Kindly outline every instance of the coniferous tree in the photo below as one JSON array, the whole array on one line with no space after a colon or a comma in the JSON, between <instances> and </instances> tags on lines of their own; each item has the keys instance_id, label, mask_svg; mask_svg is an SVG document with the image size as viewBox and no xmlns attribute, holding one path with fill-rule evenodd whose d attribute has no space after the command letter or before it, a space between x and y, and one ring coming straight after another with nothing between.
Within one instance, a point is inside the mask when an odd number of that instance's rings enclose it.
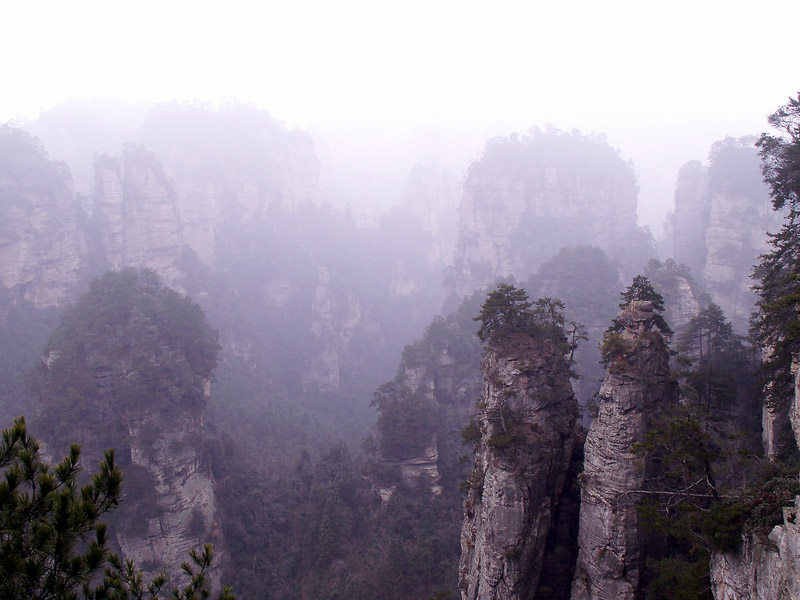
<instances>
[{"instance_id":1,"label":"coniferous tree","mask_svg":"<svg viewBox=\"0 0 800 600\"><path fill-rule=\"evenodd\" d=\"M655 313L653 322L665 337L670 337L674 334L661 313L665 310L663 297L655 290L647 277L640 275L636 275L629 286L624 290L620 294L621 301L619 307L624 310L629 307L632 302L637 301L647 301L652 302ZM623 327L614 319L610 331L620 332Z\"/></svg>"},{"instance_id":2,"label":"coniferous tree","mask_svg":"<svg viewBox=\"0 0 800 600\"><path fill-rule=\"evenodd\" d=\"M800 93L768 118L770 125L781 131L781 135L763 134L757 143L763 161L762 168L765 182L769 185L774 210L785 211L784 222L779 232L770 236L771 251L764 255L754 271L755 286L760 298L757 303L758 311L753 321L753 333L758 344L766 350L763 368L765 377L767 401L776 404L781 403L792 394L792 359L800 354L800 316L797 311L800 300Z\"/></svg>"},{"instance_id":3,"label":"coniferous tree","mask_svg":"<svg viewBox=\"0 0 800 600\"><path fill-rule=\"evenodd\" d=\"M106 526L98 520L118 504L121 496L123 476L115 462L113 450L109 450L89 484L78 486L78 477L81 470L79 444L73 444L67 457L52 467L41 456L40 443L28 433L24 418L19 417L12 427L3 431L0 447L0 598L7 600L140 600L146 597L157 600L166 581L165 576L158 576L148 583L132 561L123 561L115 554L109 554ZM187 586L173 589L170 598L177 600L194 600L211 597L205 574L213 559L212 547L206 544L201 552L190 551L191 562L180 565L188 578ZM235 600L229 588L224 586L217 600ZM96 577L105 566L105 573L101 583L95 584Z\"/></svg>"},{"instance_id":4,"label":"coniferous tree","mask_svg":"<svg viewBox=\"0 0 800 600\"><path fill-rule=\"evenodd\" d=\"M528 325L532 305L525 290L516 288L513 284L499 284L496 290L490 292L481 308L480 315L473 320L482 323L477 333L481 341L487 341L492 334L497 331L505 331L524 330Z\"/></svg>"}]
</instances>

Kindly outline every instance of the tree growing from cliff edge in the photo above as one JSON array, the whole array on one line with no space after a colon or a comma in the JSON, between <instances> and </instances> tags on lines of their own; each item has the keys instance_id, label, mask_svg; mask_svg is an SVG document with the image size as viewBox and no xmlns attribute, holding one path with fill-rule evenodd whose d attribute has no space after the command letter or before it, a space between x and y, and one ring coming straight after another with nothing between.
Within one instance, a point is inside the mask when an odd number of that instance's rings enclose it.
<instances>
[{"instance_id":1,"label":"tree growing from cliff edge","mask_svg":"<svg viewBox=\"0 0 800 600\"><path fill-rule=\"evenodd\" d=\"M486 342L494 332L502 331L507 332L525 330L528 326L533 305L529 300L527 293L524 289L519 289L510 284L501 283L494 291L489 293L486 300L482 306L480 314L473 319L481 323L477 333L482 342Z\"/></svg>"},{"instance_id":2,"label":"tree growing from cliff edge","mask_svg":"<svg viewBox=\"0 0 800 600\"><path fill-rule=\"evenodd\" d=\"M766 351L763 366L766 402L781 406L792 394L793 379L791 369L793 359L800 354L800 316L797 309L800 304L800 92L796 98L792 98L768 118L770 125L781 131L781 135L762 134L757 144L760 150L764 180L769 186L774 210L785 210L784 222L778 234L770 234L771 251L761 257L761 261L754 269L755 288L760 298L757 303L758 311L752 322L752 329L755 340Z\"/></svg>"},{"instance_id":3,"label":"tree growing from cliff edge","mask_svg":"<svg viewBox=\"0 0 800 600\"><path fill-rule=\"evenodd\" d=\"M620 309L624 310L630 306L632 302L639 301L648 301L652 303L655 314L653 322L665 337L673 336L673 332L661 314L665 309L663 297L654 289L648 278L642 275L637 275L633 279L631 284L623 291L620 294L621 301L619 305ZM614 319L612 327L614 331L620 331L623 327Z\"/></svg>"},{"instance_id":4,"label":"tree growing from cliff edge","mask_svg":"<svg viewBox=\"0 0 800 600\"><path fill-rule=\"evenodd\" d=\"M501 338L513 333L526 333L533 336L551 339L566 353L574 350L580 340L586 339L585 330L582 324L570 321L570 340L565 330L564 303L556 298L547 297L531 302L526 291L509 284L498 284L498 288L489 293L478 316L473 319L481 323L477 333L482 342Z\"/></svg>"}]
</instances>

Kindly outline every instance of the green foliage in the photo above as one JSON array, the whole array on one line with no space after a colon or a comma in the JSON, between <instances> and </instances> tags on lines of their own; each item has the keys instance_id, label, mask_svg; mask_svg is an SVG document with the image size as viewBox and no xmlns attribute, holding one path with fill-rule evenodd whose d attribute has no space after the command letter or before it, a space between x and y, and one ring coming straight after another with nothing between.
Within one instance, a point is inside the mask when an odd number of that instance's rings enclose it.
<instances>
[{"instance_id":1,"label":"green foliage","mask_svg":"<svg viewBox=\"0 0 800 600\"><path fill-rule=\"evenodd\" d=\"M489 293L484 303L481 307L481 313L473 320L481 322L477 334L481 341L485 342L496 332L506 333L516 331L526 331L530 324L530 317L533 304L529 301L527 293L523 289L519 289L510 284L503 283L498 285L497 289Z\"/></svg>"},{"instance_id":2,"label":"green foliage","mask_svg":"<svg viewBox=\"0 0 800 600\"><path fill-rule=\"evenodd\" d=\"M598 346L602 332L617 313L617 300L619 293L619 277L618 266L598 247L580 245L561 249L557 254L542 264L535 275L527 281L525 287L534 296L560 298L565 304L566 331L570 352L568 361L577 378L572 384L580 403L584 405L594 396L604 375Z\"/></svg>"},{"instance_id":3,"label":"green foliage","mask_svg":"<svg viewBox=\"0 0 800 600\"><path fill-rule=\"evenodd\" d=\"M739 502L726 501L711 506L703 525L703 533L709 540L714 549L724 552L731 551L739 547L747 515L747 510L745 505Z\"/></svg>"},{"instance_id":4,"label":"green foliage","mask_svg":"<svg viewBox=\"0 0 800 600\"><path fill-rule=\"evenodd\" d=\"M770 236L771 251L761 257L761 261L755 268L753 276L757 283L755 287L759 296L757 313L752 322L753 336L759 346L766 351L762 367L765 385L765 401L776 406L782 406L793 393L792 361L800 352L800 317L797 312L800 300L800 93L797 98L790 98L789 102L769 117L770 125L782 131L780 136L763 133L757 143L762 161L762 172L769 187L774 209L784 211L784 222L779 232Z\"/></svg>"},{"instance_id":5,"label":"green foliage","mask_svg":"<svg viewBox=\"0 0 800 600\"><path fill-rule=\"evenodd\" d=\"M648 468L646 475L643 498L638 507L641 522L645 525L650 550L647 564L648 598L668 598L670 586L678 582L698 598L708 598L708 559L715 542L706 533L708 519L721 500L720 484L717 480L718 473L726 469L735 456L726 445L726 439L715 432L709 425L705 408L698 405L682 405L676 404L664 409L648 430L642 443L635 446L635 451L647 460Z\"/></svg>"},{"instance_id":6,"label":"green foliage","mask_svg":"<svg viewBox=\"0 0 800 600\"><path fill-rule=\"evenodd\" d=\"M636 275L631 283L625 290L620 293L621 301L618 308L625 310L633 301L649 301L653 303L654 311L663 312L664 308L663 297L655 291L648 278L642 275Z\"/></svg>"},{"instance_id":7,"label":"green foliage","mask_svg":"<svg viewBox=\"0 0 800 600\"><path fill-rule=\"evenodd\" d=\"M108 552L105 526L97 522L99 518L119 502L122 476L114 461L113 450L108 452L90 483L79 488L77 479L80 471L80 446L73 445L68 456L51 468L41 457L39 442L28 434L24 419L20 417L11 428L3 431L0 447L0 466L4 478L0 485L0 596L5 599L50 598L56 600L79 598L82 588L89 585L93 575L102 567Z\"/></svg>"},{"instance_id":8,"label":"green foliage","mask_svg":"<svg viewBox=\"0 0 800 600\"><path fill-rule=\"evenodd\" d=\"M800 484L795 470L784 465L769 463L760 480L741 487L730 494L728 498L712 507L703 523L703 533L711 542L714 548L721 551L730 551L739 547L743 534L754 533L765 535L775 526L783 523L783 508L793 506L795 498L800 492Z\"/></svg>"},{"instance_id":9,"label":"green foliage","mask_svg":"<svg viewBox=\"0 0 800 600\"><path fill-rule=\"evenodd\" d=\"M409 389L394 382L389 382L378 389L375 393L373 404L378 406L379 412L377 427L380 434L381 451L387 458L398 459L413 457L417 455L434 442L438 412L437 404L422 393L412 393Z\"/></svg>"},{"instance_id":10,"label":"green foliage","mask_svg":"<svg viewBox=\"0 0 800 600\"><path fill-rule=\"evenodd\" d=\"M24 419L20 416L11 428L3 430L0 446L0 468L4 477L0 484L0 597L10 600L35 598L45 600L140 600L146 597L156 600L166 580L162 574L147 584L132 561L123 562L116 554L109 554L106 526L98 520L119 504L123 475L115 463L113 449L108 451L89 483L79 487L78 480L81 470L79 445L73 444L67 457L54 466L48 465L41 456L39 442L28 433ZM186 587L174 589L170 597L174 600L197 600L210 597L205 574L213 559L211 545L205 545L202 552L190 551L193 566L185 562L181 567L190 581ZM229 587L224 587L217 600L234 600ZM94 580L106 564L103 582L94 586Z\"/></svg>"},{"instance_id":11,"label":"green foliage","mask_svg":"<svg viewBox=\"0 0 800 600\"><path fill-rule=\"evenodd\" d=\"M477 445L481 437L481 432L479 423L473 416L469 421L466 426L461 430L462 444L473 446Z\"/></svg>"},{"instance_id":12,"label":"green foliage","mask_svg":"<svg viewBox=\"0 0 800 600\"><path fill-rule=\"evenodd\" d=\"M25 208L25 194L19 194L20 189L37 194L63 196L64 190L68 192L71 181L69 171L64 163L51 161L41 143L27 132L8 123L0 124L0 181L7 182L0 189L0 216L10 207Z\"/></svg>"},{"instance_id":13,"label":"green foliage","mask_svg":"<svg viewBox=\"0 0 800 600\"><path fill-rule=\"evenodd\" d=\"M610 330L604 333L600 348L601 356L603 364L607 365L624 357L630 351L630 347L618 332Z\"/></svg>"},{"instance_id":14,"label":"green foliage","mask_svg":"<svg viewBox=\"0 0 800 600\"><path fill-rule=\"evenodd\" d=\"M570 322L574 334L568 343L565 329L564 304L560 299L548 297L540 298L534 303L530 302L526 291L509 284L501 283L495 290L489 293L478 316L473 319L482 323L477 333L481 341L486 342L499 343L513 333L521 333L554 341L565 354L577 346L578 341L586 338L581 332L582 324Z\"/></svg>"},{"instance_id":15,"label":"green foliage","mask_svg":"<svg viewBox=\"0 0 800 600\"><path fill-rule=\"evenodd\" d=\"M97 422L99 415L108 414L110 418L92 433L103 446L117 445L128 436L122 425L121 414L143 414L157 405L161 411L202 409L206 399L206 387L216 365L219 346L217 333L209 327L201 308L188 298L166 287L153 271L129 269L121 272L109 272L91 283L89 291L67 312L45 347L46 363L40 363L34 374L36 391L42 408L40 423L57 444L65 444L68 431Z\"/></svg>"},{"instance_id":16,"label":"green foliage","mask_svg":"<svg viewBox=\"0 0 800 600\"><path fill-rule=\"evenodd\" d=\"M701 550L689 559L673 557L664 558L659 560L651 558L647 559L647 567L652 577L647 585L646 600L712 600L713 596L711 592L708 569L708 564L710 557L709 552Z\"/></svg>"},{"instance_id":17,"label":"green foliage","mask_svg":"<svg viewBox=\"0 0 800 600\"><path fill-rule=\"evenodd\" d=\"M637 301L651 301L655 312L653 322L663 335L668 338L672 336L673 332L661 314L664 310L664 303L663 298L653 287L648 278L642 275L636 275L630 285L623 291L620 294L621 301L618 307L624 310L629 307L632 302ZM622 326L615 318L614 320L611 329L618 332L622 330Z\"/></svg>"},{"instance_id":18,"label":"green foliage","mask_svg":"<svg viewBox=\"0 0 800 600\"><path fill-rule=\"evenodd\" d=\"M706 308L702 310L679 332L676 347L679 354L678 363L684 366L679 374L685 382L683 392L684 396L698 402L717 408L734 406L739 399L740 392L752 392L754 374L757 362L752 349L745 346L744 339L734 333L731 324L727 321L721 308L711 302Z\"/></svg>"},{"instance_id":19,"label":"green foliage","mask_svg":"<svg viewBox=\"0 0 800 600\"><path fill-rule=\"evenodd\" d=\"M87 595L87 600L142 600L146 598L153 600L166 599L167 597L159 594L167 581L163 575L156 576L151 582L145 582L143 575L130 560L122 562L117 555L110 555L103 583ZM206 579L206 573L213 561L213 550L210 544L205 544L200 552L192 548L190 552L191 563L187 561L181 564L181 568L188 582L184 587L174 587L168 598L172 600L204 600L210 598L211 594ZM229 586L223 586L215 600L236 600Z\"/></svg>"}]
</instances>

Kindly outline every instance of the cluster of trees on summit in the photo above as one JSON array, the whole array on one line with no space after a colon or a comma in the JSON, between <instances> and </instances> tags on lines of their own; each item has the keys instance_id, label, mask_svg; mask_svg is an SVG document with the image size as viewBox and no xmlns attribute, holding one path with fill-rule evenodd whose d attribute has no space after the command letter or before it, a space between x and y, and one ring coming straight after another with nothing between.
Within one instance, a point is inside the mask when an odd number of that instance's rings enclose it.
<instances>
[{"instance_id":1,"label":"cluster of trees on summit","mask_svg":"<svg viewBox=\"0 0 800 600\"><path fill-rule=\"evenodd\" d=\"M329 206L304 205L293 211L271 210L241 229L232 219L218 230L216 270L187 249L181 266L186 296L168 288L153 271L137 269L99 274L72 308L40 310L1 289L0 365L3 417L14 411L28 413L4 431L0 449L0 593L3 598L206 598L211 594L212 548L199 548L189 556L180 581L148 576L113 549L112 533L135 531L156 506L153 478L132 462L128 426L143 414L178 420L181 414L203 415L204 437L192 441L213 480L227 556L222 578L242 598L458 598L459 537L475 432L470 426L481 391L481 360L486 345L503 344L521 334L550 341L564 355L582 411L582 428L591 421L596 394L607 366L627 352L616 313L636 302L650 302L657 330L671 345L671 370L682 400L660 417L636 451L661 465L642 492L640 511L648 524L647 599L710 598L708 566L711 553L736 548L743 532L760 532L780 522L782 509L799 491L796 473L799 456L785 418L785 440L774 457L762 456L759 419L762 403L783 414L794 392L793 363L800 349L800 95L769 118L779 135L763 134L757 143L775 209L786 216L753 273L758 300L749 338L740 334L684 264L653 259L634 276L615 256L620 254L577 241L546 257L536 250L535 271L507 278L459 299L452 295L415 342L409 322L422 325L445 297L435 267L396 231L431 242L410 213L392 212L376 230L362 230ZM264 139L251 132L247 113L237 113L229 130L223 117L196 128L202 109L177 118L161 108L146 121L144 139L176 156L173 139L194 140L193 157L184 167L223 189L234 162L214 166L216 150L207 146L209 131L225 130L224 143L262 187L280 187L263 162L278 168L278 146L307 145L303 136L283 139L278 124L257 114ZM587 178L601 178L605 166L624 189L635 188L635 178L608 146L573 133L536 132L527 138L494 140L473 169L523 169L546 155L551 140L554 162L570 165L573 152L591 168ZM311 327L310 299L319 300L324 279L333 317L352 321L337 390L309 384L303 376L313 362L320 333ZM41 146L4 125L0 176L37 179L37 185L63 185L69 176L56 162L44 161ZM436 450L437 492L424 477L409 481L404 468L432 448ZM681 324L666 319L687 284L699 301L699 311ZM424 264L406 295L394 293L389 274ZM263 299L277 280L288 295L280 311L264 312ZM745 162L740 146L720 144L712 152ZM572 549L551 565L552 572L574 569ZM92 476L82 471L81 459L89 454L99 465ZM513 246L525 246L526 223L512 237ZM638 255L649 240L629 232ZM394 377L390 360L406 344ZM4 211L21 199L0 196ZM224 585L213 592L225 600L233 595ZM621 264L630 284L620 292ZM38 164L46 177L38 179L28 172Z\"/></svg>"}]
</instances>

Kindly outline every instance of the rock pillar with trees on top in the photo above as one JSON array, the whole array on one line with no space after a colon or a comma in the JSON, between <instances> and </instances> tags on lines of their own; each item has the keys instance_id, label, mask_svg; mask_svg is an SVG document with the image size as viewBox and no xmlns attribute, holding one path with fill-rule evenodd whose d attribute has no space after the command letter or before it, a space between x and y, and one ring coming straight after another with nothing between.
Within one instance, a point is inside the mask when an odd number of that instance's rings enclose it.
<instances>
[{"instance_id":1,"label":"rock pillar with trees on top","mask_svg":"<svg viewBox=\"0 0 800 600\"><path fill-rule=\"evenodd\" d=\"M637 278L623 295L623 308L604 337L602 352L608 370L599 394L598 413L589 430L585 447L584 471L581 477L581 502L578 544L579 552L572 592L572 600L632 600L639 597L641 572L644 566L644 549L637 510L638 490L642 489L649 466L634 446L643 442L649 425L660 410L675 399L675 387L670 378L668 350L664 338L670 331L659 314L663 307L657 294L652 299L644 292L653 291L646 278Z\"/></svg>"}]
</instances>

